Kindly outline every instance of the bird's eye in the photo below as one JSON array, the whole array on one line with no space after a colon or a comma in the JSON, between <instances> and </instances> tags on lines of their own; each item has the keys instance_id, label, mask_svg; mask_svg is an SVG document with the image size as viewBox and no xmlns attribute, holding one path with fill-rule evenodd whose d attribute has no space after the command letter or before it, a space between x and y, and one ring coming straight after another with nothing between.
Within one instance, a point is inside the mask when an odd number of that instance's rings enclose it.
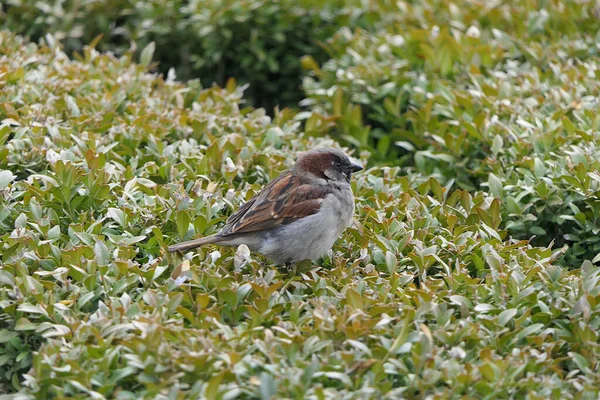
<instances>
[{"instance_id":1,"label":"bird's eye","mask_svg":"<svg viewBox=\"0 0 600 400\"><path fill-rule=\"evenodd\" d=\"M336 167L340 167L341 165L341 163L339 162L335 162L334 165Z\"/></svg>"}]
</instances>

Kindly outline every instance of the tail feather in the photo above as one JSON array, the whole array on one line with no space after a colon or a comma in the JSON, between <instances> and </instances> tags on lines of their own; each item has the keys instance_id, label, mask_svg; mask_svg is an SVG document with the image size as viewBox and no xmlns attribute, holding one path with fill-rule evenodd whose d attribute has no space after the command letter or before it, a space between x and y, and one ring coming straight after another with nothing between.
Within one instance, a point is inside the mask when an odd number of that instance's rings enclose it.
<instances>
[{"instance_id":1,"label":"tail feather","mask_svg":"<svg viewBox=\"0 0 600 400\"><path fill-rule=\"evenodd\" d=\"M209 236L172 245L168 247L168 251L170 252L187 251L201 246L207 244L219 243L223 239L217 235L213 235Z\"/></svg>"}]
</instances>

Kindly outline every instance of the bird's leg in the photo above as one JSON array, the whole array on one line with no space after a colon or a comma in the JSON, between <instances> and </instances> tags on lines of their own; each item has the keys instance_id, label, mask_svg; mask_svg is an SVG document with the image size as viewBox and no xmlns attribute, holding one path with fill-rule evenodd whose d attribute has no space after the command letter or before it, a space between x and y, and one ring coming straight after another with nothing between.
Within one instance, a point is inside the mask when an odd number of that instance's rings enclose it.
<instances>
[{"instance_id":1,"label":"bird's leg","mask_svg":"<svg viewBox=\"0 0 600 400\"><path fill-rule=\"evenodd\" d=\"M295 276L297 272L297 264L295 263L288 262L284 264L288 272L289 273Z\"/></svg>"},{"instance_id":2,"label":"bird's leg","mask_svg":"<svg viewBox=\"0 0 600 400\"><path fill-rule=\"evenodd\" d=\"M287 273L289 274L291 266L291 263L285 263L277 265L276 264L276 269L281 273Z\"/></svg>"}]
</instances>

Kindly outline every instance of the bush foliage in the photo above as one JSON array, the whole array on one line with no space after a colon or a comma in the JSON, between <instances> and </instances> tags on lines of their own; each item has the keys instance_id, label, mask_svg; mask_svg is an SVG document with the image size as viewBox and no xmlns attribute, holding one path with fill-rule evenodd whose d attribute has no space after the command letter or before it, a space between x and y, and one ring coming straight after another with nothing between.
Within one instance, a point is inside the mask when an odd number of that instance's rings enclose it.
<instances>
[{"instance_id":1,"label":"bush foliage","mask_svg":"<svg viewBox=\"0 0 600 400\"><path fill-rule=\"evenodd\" d=\"M333 142L301 133L299 119L287 110L269 118L263 111L240 107L241 93L232 82L225 88L202 89L198 83L179 84L145 72L146 66L132 63L131 52L119 58L86 47L80 60L70 60L49 35L48 44L40 47L4 32L0 37L1 197L0 234L2 258L0 273L1 340L0 380L21 389L26 398L225 398L388 397L430 395L441 397L595 397L598 385L597 342L600 271L589 263L572 273L554 264L561 252L510 238L502 227L503 206L499 199L483 192L472 193L418 174L403 175L399 167L374 167L357 176L352 188L357 194L357 221L322 262L300 266L298 274L292 276L234 249L208 247L181 257L164 254L167 243L214 232L229 212L293 162L296 152Z\"/></svg>"},{"instance_id":2,"label":"bush foliage","mask_svg":"<svg viewBox=\"0 0 600 400\"><path fill-rule=\"evenodd\" d=\"M552 7L536 8L535 2L509 3L490 8L469 1L454 3L431 1L412 4L399 3L395 14L400 20L377 32L342 30L326 43L331 59L321 66L308 62L312 74L303 81L308 97L303 104L333 120L339 140L370 150L381 160L400 158L400 164L443 180L455 179L458 186L468 190L486 190L504 201L503 219L512 236L526 239L535 236L533 244L570 246L563 264L574 267L600 253L600 215L597 202L600 177L597 163L599 76L597 61L598 10L593 2L574 3L555 1Z\"/></svg>"},{"instance_id":3,"label":"bush foliage","mask_svg":"<svg viewBox=\"0 0 600 400\"><path fill-rule=\"evenodd\" d=\"M40 43L0 30L0 391L19 392L17 398L220 399L245 398L537 398L596 399L599 393L600 268L599 156L598 9L596 2L538 1L483 3L477 1L371 2L258 1L224 2L145 1L41 2L15 0L2 4L3 25ZM209 246L179 256L165 253L170 243L217 232L229 214L292 163L300 151L324 145L342 147L369 167L352 180L357 201L356 220L322 261L301 264L293 274L240 249ZM247 106L245 101L269 106L295 102L304 97L299 110L265 110ZM181 84L172 73L154 74L156 60L160 71L176 68L178 78L198 77Z\"/></svg>"},{"instance_id":4,"label":"bush foliage","mask_svg":"<svg viewBox=\"0 0 600 400\"><path fill-rule=\"evenodd\" d=\"M67 52L81 51L99 35L103 35L96 46L100 50L109 50L123 55L134 41L140 51L153 41L156 45L155 56L159 70L165 74L172 68L180 79L199 78L206 88L214 83L223 86L230 77L235 77L240 83L250 85L245 97L251 104L264 106L270 113L273 107L294 105L303 97L300 89L302 72L300 56L309 55L320 61L325 61L326 54L319 43L324 41L342 26L368 25L379 15L368 10L373 7L359 0L347 1L284 0L265 2L261 0L246 0L231 2L219 0L188 1L180 0L169 1L157 0L144 1L122 0L40 2L36 0L10 0L0 12L0 21L4 18L3 27L30 36L34 42L51 32L64 43Z\"/></svg>"}]
</instances>

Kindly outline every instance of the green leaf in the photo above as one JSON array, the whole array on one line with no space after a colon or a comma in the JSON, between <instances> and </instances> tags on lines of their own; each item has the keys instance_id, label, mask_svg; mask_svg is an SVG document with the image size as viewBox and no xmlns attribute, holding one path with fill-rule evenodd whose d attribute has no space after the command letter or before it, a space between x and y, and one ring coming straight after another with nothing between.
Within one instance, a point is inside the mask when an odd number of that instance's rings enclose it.
<instances>
[{"instance_id":1,"label":"green leaf","mask_svg":"<svg viewBox=\"0 0 600 400\"><path fill-rule=\"evenodd\" d=\"M20 318L17 322L15 328L16 331L21 331L32 330L36 329L37 325L31 322L26 318Z\"/></svg>"},{"instance_id":2,"label":"green leaf","mask_svg":"<svg viewBox=\"0 0 600 400\"><path fill-rule=\"evenodd\" d=\"M59 238L60 236L60 226L58 225L56 225L49 230L47 234L47 238L50 240L54 240Z\"/></svg>"},{"instance_id":3,"label":"green leaf","mask_svg":"<svg viewBox=\"0 0 600 400\"><path fill-rule=\"evenodd\" d=\"M226 372L222 370L222 372L216 374L211 377L206 386L204 395L207 400L215 400L217 397L219 386L223 379Z\"/></svg>"},{"instance_id":4,"label":"green leaf","mask_svg":"<svg viewBox=\"0 0 600 400\"><path fill-rule=\"evenodd\" d=\"M502 198L503 196L503 185L499 178L494 174L490 172L488 179L488 186L492 195L498 198Z\"/></svg>"},{"instance_id":5,"label":"green leaf","mask_svg":"<svg viewBox=\"0 0 600 400\"><path fill-rule=\"evenodd\" d=\"M453 295L449 296L450 301L454 304L460 305L468 308L472 308L472 304L470 300L469 301L466 297L459 295Z\"/></svg>"},{"instance_id":6,"label":"green leaf","mask_svg":"<svg viewBox=\"0 0 600 400\"><path fill-rule=\"evenodd\" d=\"M5 343L9 341L11 339L18 336L18 333L14 332L12 332L6 329L2 329L1 331L0 329L0 343Z\"/></svg>"},{"instance_id":7,"label":"green leaf","mask_svg":"<svg viewBox=\"0 0 600 400\"><path fill-rule=\"evenodd\" d=\"M362 309L363 307L363 300L361 295L353 289L349 288L346 292L346 296L347 302L352 308L357 309Z\"/></svg>"},{"instance_id":8,"label":"green leaf","mask_svg":"<svg viewBox=\"0 0 600 400\"><path fill-rule=\"evenodd\" d=\"M582 372L586 373L590 373L589 363L585 357L584 357L580 354L576 352L569 352L568 355L573 358L572 359L573 361Z\"/></svg>"},{"instance_id":9,"label":"green leaf","mask_svg":"<svg viewBox=\"0 0 600 400\"><path fill-rule=\"evenodd\" d=\"M530 233L534 235L540 236L544 236L546 235L546 231L542 228L537 226L533 226L529 228Z\"/></svg>"},{"instance_id":10,"label":"green leaf","mask_svg":"<svg viewBox=\"0 0 600 400\"><path fill-rule=\"evenodd\" d=\"M540 323L536 323L526 327L519 332L516 337L519 340L524 338L537 332L544 327L544 324Z\"/></svg>"},{"instance_id":11,"label":"green leaf","mask_svg":"<svg viewBox=\"0 0 600 400\"><path fill-rule=\"evenodd\" d=\"M260 391L262 399L271 399L275 397L277 393L277 386L276 382L271 374L263 372L260 377Z\"/></svg>"},{"instance_id":12,"label":"green leaf","mask_svg":"<svg viewBox=\"0 0 600 400\"><path fill-rule=\"evenodd\" d=\"M97 240L94 247L95 252L96 256L96 262L97 262L99 266L105 266L109 264L110 260L110 253L107 247L104 243L103 241Z\"/></svg>"},{"instance_id":13,"label":"green leaf","mask_svg":"<svg viewBox=\"0 0 600 400\"><path fill-rule=\"evenodd\" d=\"M11 171L5 170L0 170L0 190L3 190L7 188L10 183L11 182L17 177L13 175Z\"/></svg>"},{"instance_id":14,"label":"green leaf","mask_svg":"<svg viewBox=\"0 0 600 400\"><path fill-rule=\"evenodd\" d=\"M491 149L493 154L496 155L502 150L504 144L503 141L502 137L499 135L495 135L492 144Z\"/></svg>"},{"instance_id":15,"label":"green leaf","mask_svg":"<svg viewBox=\"0 0 600 400\"><path fill-rule=\"evenodd\" d=\"M347 386L351 386L352 382L349 376L348 375L341 372L318 372L313 375L316 376L324 376L331 379L338 380Z\"/></svg>"},{"instance_id":16,"label":"green leaf","mask_svg":"<svg viewBox=\"0 0 600 400\"><path fill-rule=\"evenodd\" d=\"M190 221L190 219L188 215L185 211L179 211L177 214L177 218L176 222L179 235L180 239L184 239L189 229Z\"/></svg>"},{"instance_id":17,"label":"green leaf","mask_svg":"<svg viewBox=\"0 0 600 400\"><path fill-rule=\"evenodd\" d=\"M140 57L140 64L145 67L148 67L152 61L153 56L156 48L155 41L151 41L142 51Z\"/></svg>"},{"instance_id":18,"label":"green leaf","mask_svg":"<svg viewBox=\"0 0 600 400\"><path fill-rule=\"evenodd\" d=\"M18 311L35 314L42 314L48 316L48 314L46 310L40 306L39 305L35 305L28 303L21 303L17 308Z\"/></svg>"},{"instance_id":19,"label":"green leaf","mask_svg":"<svg viewBox=\"0 0 600 400\"><path fill-rule=\"evenodd\" d=\"M30 276L26 276L26 286L29 292L29 293L36 294L40 294L44 292L44 289L41 283L38 282L35 278Z\"/></svg>"},{"instance_id":20,"label":"green leaf","mask_svg":"<svg viewBox=\"0 0 600 400\"><path fill-rule=\"evenodd\" d=\"M535 175L539 178L544 177L546 173L546 169L544 164L540 159L536 157L534 160L534 171Z\"/></svg>"},{"instance_id":21,"label":"green leaf","mask_svg":"<svg viewBox=\"0 0 600 400\"><path fill-rule=\"evenodd\" d=\"M7 364L11 361L12 357L10 354L4 354L0 355L0 367L1 367Z\"/></svg>"},{"instance_id":22,"label":"green leaf","mask_svg":"<svg viewBox=\"0 0 600 400\"><path fill-rule=\"evenodd\" d=\"M498 315L497 319L500 326L505 326L508 322L512 320L516 314L517 314L518 310L513 308L514 309L508 309L503 311Z\"/></svg>"},{"instance_id":23,"label":"green leaf","mask_svg":"<svg viewBox=\"0 0 600 400\"><path fill-rule=\"evenodd\" d=\"M391 251L386 251L385 258L387 270L390 275L394 273L397 267L397 262L398 264L397 258L394 253L390 252Z\"/></svg>"},{"instance_id":24,"label":"green leaf","mask_svg":"<svg viewBox=\"0 0 600 400\"><path fill-rule=\"evenodd\" d=\"M174 313L176 309L181 303L183 299L184 295L182 293L178 293L172 297L168 302L166 308L167 306L167 314L170 315Z\"/></svg>"}]
</instances>

